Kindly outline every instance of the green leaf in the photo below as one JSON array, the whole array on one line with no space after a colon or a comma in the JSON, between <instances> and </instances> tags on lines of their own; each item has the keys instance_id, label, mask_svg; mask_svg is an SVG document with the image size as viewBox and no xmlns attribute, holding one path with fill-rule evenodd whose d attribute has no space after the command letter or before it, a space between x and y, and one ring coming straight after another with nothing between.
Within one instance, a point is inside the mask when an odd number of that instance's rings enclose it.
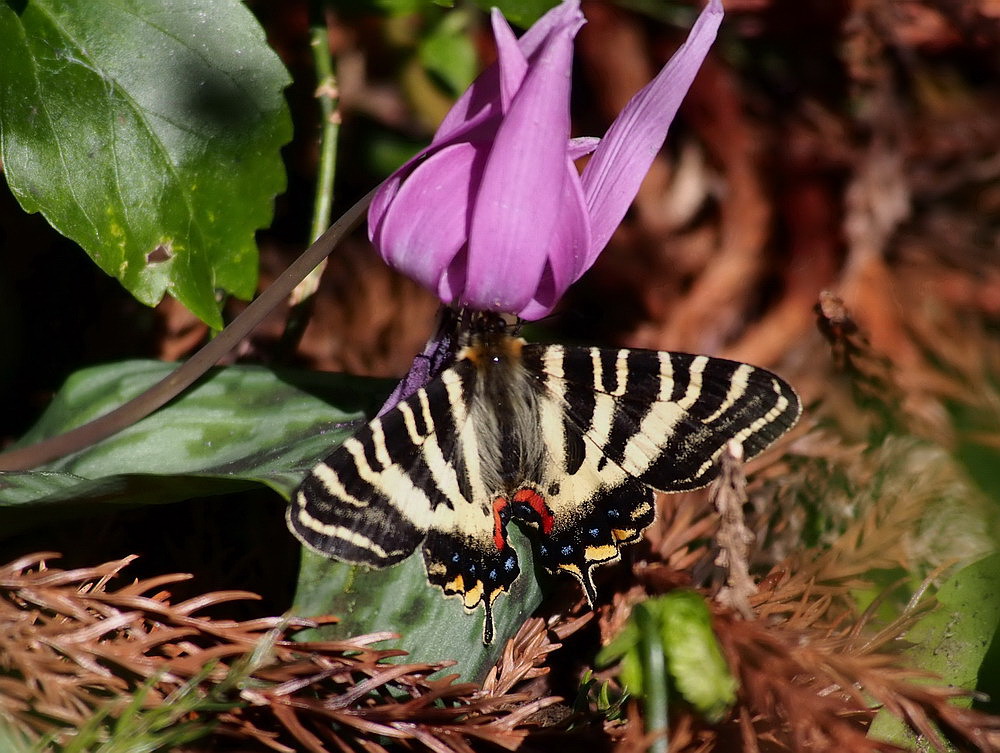
<instances>
[{"instance_id":1,"label":"green leaf","mask_svg":"<svg viewBox=\"0 0 1000 753\"><path fill-rule=\"evenodd\" d=\"M476 4L482 9L487 11L492 7L498 7L508 21L522 28L526 28L535 22L547 11L559 4L559 0L476 0Z\"/></svg>"},{"instance_id":2,"label":"green leaf","mask_svg":"<svg viewBox=\"0 0 1000 753\"><path fill-rule=\"evenodd\" d=\"M315 373L276 373L263 368L231 367L215 370L201 383L161 410L103 442L34 472L0 473L0 531L9 536L28 527L74 516L91 515L110 506L162 503L235 491L252 484L265 484L288 498L307 471L356 428L359 419L377 409L392 386L385 381ZM296 611L303 615L338 614L344 621L330 629L337 635L392 631L405 635L397 644L411 653L411 660L431 662L458 659L457 669L467 678L480 677L494 662L507 641L541 601L541 590L534 577L530 541L515 529L511 538L520 555L522 572L511 593L500 597L495 604L496 639L490 647L482 646L483 610L467 616L458 600L444 598L440 589L429 585L419 551L398 566L377 572L352 567L305 552L296 597ZM68 430L127 401L164 377L175 367L161 362L134 361L85 369L71 376L44 415L19 444L27 444ZM559 578L560 587L575 588L569 578Z\"/></svg>"},{"instance_id":3,"label":"green leaf","mask_svg":"<svg viewBox=\"0 0 1000 753\"><path fill-rule=\"evenodd\" d=\"M658 600L663 644L670 673L680 693L711 722L719 721L736 699L737 682L730 672L712 628L711 615L703 597L691 591L674 591Z\"/></svg>"},{"instance_id":4,"label":"green leaf","mask_svg":"<svg viewBox=\"0 0 1000 753\"><path fill-rule=\"evenodd\" d=\"M980 667L1000 622L1000 554L993 554L961 569L942 584L936 595L939 606L909 630L905 637L912 646L906 652L912 666L939 676L941 684L968 689L975 689ZM885 711L880 711L868 732L871 737L907 747L912 746L913 736L898 719ZM972 700L963 700L967 706Z\"/></svg>"},{"instance_id":5,"label":"green leaf","mask_svg":"<svg viewBox=\"0 0 1000 753\"><path fill-rule=\"evenodd\" d=\"M385 381L316 373L277 373L258 367L229 367L212 371L202 382L166 407L104 441L34 472L0 473L0 528L6 535L61 514L94 514L98 504L134 505L167 502L238 490L252 484L264 484L288 497L306 471L354 429L365 414L378 406L391 386ZM73 428L131 399L175 369L175 365L146 361L132 361L85 369L71 376L40 420L18 444L25 445Z\"/></svg>"},{"instance_id":6,"label":"green leaf","mask_svg":"<svg viewBox=\"0 0 1000 753\"><path fill-rule=\"evenodd\" d=\"M302 635L303 639L340 638L377 631L389 630L402 636L389 645L408 651L407 662L436 662L455 659L455 667L447 672L458 672L464 680L478 681L497 660L507 640L513 636L541 601L541 588L535 576L531 543L521 531L511 525L509 532L512 545L518 551L521 573L508 594L501 595L494 604L495 639L491 645L483 646L483 611L481 607L470 614L465 613L460 599L444 597L441 588L429 585L420 549L398 565L382 570L371 570L334 561L308 551L304 552L297 593L293 611L300 616L339 615L341 622ZM559 587L572 588L576 586L567 578L558 578Z\"/></svg>"},{"instance_id":7,"label":"green leaf","mask_svg":"<svg viewBox=\"0 0 1000 753\"><path fill-rule=\"evenodd\" d=\"M600 652L596 659L597 666L604 666L620 660L620 680L631 694L646 696L660 686L659 669L650 666L650 658L655 656L653 641L665 657L667 669L681 695L710 721L718 721L736 700L737 684L726 663L712 628L710 612L702 596L694 592L678 590L637 604L632 617L620 634Z\"/></svg>"},{"instance_id":8,"label":"green leaf","mask_svg":"<svg viewBox=\"0 0 1000 753\"><path fill-rule=\"evenodd\" d=\"M640 639L639 630L634 621L630 619L619 633L606 645L599 651L595 659L595 666L599 668L607 667L617 661L621 660L630 653L636 650ZM641 692L641 678L637 678L638 684L636 682L628 683L630 689L634 692Z\"/></svg>"},{"instance_id":9,"label":"green leaf","mask_svg":"<svg viewBox=\"0 0 1000 753\"><path fill-rule=\"evenodd\" d=\"M57 230L80 244L103 270L117 278L140 301L153 306L168 292L213 327L221 327L217 288L246 299L254 295L257 279L257 254L253 231L270 223L273 198L286 184L278 148L290 139L290 120L281 92L290 79L251 13L238 0L10 0L0 6L0 153L10 188L26 212L40 211Z\"/></svg>"},{"instance_id":10,"label":"green leaf","mask_svg":"<svg viewBox=\"0 0 1000 753\"><path fill-rule=\"evenodd\" d=\"M478 57L467 31L471 21L470 14L463 10L457 10L445 15L442 20L427 37L421 40L419 48L419 58L424 67L443 81L447 86L452 96L457 97L470 86L478 71Z\"/></svg>"}]
</instances>

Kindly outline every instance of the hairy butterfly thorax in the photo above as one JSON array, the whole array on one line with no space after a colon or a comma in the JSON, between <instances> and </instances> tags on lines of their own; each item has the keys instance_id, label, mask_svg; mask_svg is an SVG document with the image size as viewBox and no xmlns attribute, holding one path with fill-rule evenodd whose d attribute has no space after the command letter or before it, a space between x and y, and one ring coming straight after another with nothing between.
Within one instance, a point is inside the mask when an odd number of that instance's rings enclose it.
<instances>
[{"instance_id":1,"label":"hairy butterfly thorax","mask_svg":"<svg viewBox=\"0 0 1000 753\"><path fill-rule=\"evenodd\" d=\"M514 521L534 529L539 562L550 572L567 572L579 580L592 604L596 596L590 571L619 558L622 547L637 540L654 519L654 491L675 492L701 487L717 475L717 460L729 440L739 441L749 459L794 425L802 409L790 385L768 371L734 361L679 353L525 343L496 314L459 314L455 359L430 381L357 432L314 469L295 494L288 515L289 527L305 544L321 553L348 562L382 568L400 561L420 546L430 582L462 600L467 610L485 607L484 642L493 640L492 605L519 575L518 557L508 540L507 527Z\"/></svg>"}]
</instances>

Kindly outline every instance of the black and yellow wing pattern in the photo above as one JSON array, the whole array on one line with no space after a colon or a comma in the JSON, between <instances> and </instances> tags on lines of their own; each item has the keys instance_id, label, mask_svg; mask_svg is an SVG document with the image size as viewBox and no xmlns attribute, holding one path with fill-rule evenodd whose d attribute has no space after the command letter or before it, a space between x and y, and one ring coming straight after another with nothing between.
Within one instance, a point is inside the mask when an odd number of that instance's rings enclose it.
<instances>
[{"instance_id":1,"label":"black and yellow wing pattern","mask_svg":"<svg viewBox=\"0 0 1000 753\"><path fill-rule=\"evenodd\" d=\"M421 546L429 581L449 595L459 597L468 611L485 606L484 642L493 639L492 605L520 574L517 553L508 543L507 526L514 520L535 529L539 560L549 572L567 572L578 579L593 604L592 568L619 559L621 547L637 540L654 519L654 491L677 492L703 487L717 475L718 458L730 441L740 442L748 459L760 452L795 424L801 404L789 384L767 370L729 360L671 352L529 344L504 332L492 331L473 335L454 363L423 387L350 437L311 472L294 495L288 514L289 527L304 544L329 557L379 568L397 563Z\"/></svg>"}]
</instances>

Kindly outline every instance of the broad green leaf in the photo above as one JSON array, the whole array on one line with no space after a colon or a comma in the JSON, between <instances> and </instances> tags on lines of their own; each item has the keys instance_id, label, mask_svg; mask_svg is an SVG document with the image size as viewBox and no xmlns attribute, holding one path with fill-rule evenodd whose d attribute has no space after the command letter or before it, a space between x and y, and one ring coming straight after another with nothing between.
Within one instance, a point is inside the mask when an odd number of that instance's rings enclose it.
<instances>
[{"instance_id":1,"label":"broad green leaf","mask_svg":"<svg viewBox=\"0 0 1000 753\"><path fill-rule=\"evenodd\" d=\"M253 484L266 484L288 498L307 470L354 430L361 417L377 408L392 386L384 381L314 373L277 374L261 367L229 367L217 370L165 408L99 444L33 472L0 473L0 530L6 535L62 517L92 515L112 506L163 503L235 491ZM398 645L412 653L411 660L431 662L458 659L458 670L467 678L480 676L542 598L533 571L530 541L514 530L511 538L520 553L522 572L511 593L500 597L495 605L496 640L489 648L482 645L482 611L467 616L458 600L444 598L439 588L429 586L419 550L402 564L380 572L354 568L305 552L296 598L296 611L303 615L337 614L344 620L332 629L339 635L391 631L405 635ZM36 426L19 443L26 444L71 429L119 405L151 386L176 367L159 362L135 361L86 369L71 376ZM559 587L576 588L570 578L558 578Z\"/></svg>"},{"instance_id":2,"label":"broad green leaf","mask_svg":"<svg viewBox=\"0 0 1000 753\"><path fill-rule=\"evenodd\" d=\"M429 584L419 549L404 561L385 570L371 570L330 560L308 551L304 553L294 611L302 617L331 613L342 617L339 624L327 626L304 638L337 638L385 630L400 634L401 638L388 645L408 651L405 661L434 662L448 659L457 661L455 667L445 672L458 672L464 680L481 680L486 671L494 664L508 639L513 636L541 601L541 589L534 572L531 542L514 525L509 528L512 544L518 552L521 574L508 594L501 595L494 604L495 638L490 646L483 646L483 611L481 607L467 615L459 599L444 597L440 589ZM576 584L568 577L558 577L551 582L554 587L575 588Z\"/></svg>"},{"instance_id":3,"label":"broad green leaf","mask_svg":"<svg viewBox=\"0 0 1000 753\"><path fill-rule=\"evenodd\" d=\"M1000 621L1000 554L993 554L962 569L946 580L937 593L938 607L917 623L904 637L913 646L906 651L910 666L936 674L941 684L975 690L979 670ZM868 732L871 737L910 747L914 738L898 719L885 711L880 711Z\"/></svg>"},{"instance_id":4,"label":"broad green leaf","mask_svg":"<svg viewBox=\"0 0 1000 753\"><path fill-rule=\"evenodd\" d=\"M287 497L312 465L351 432L366 413L377 406L390 387L385 381L312 373L280 374L258 367L229 367L212 371L207 378L166 407L107 440L33 472L0 473L0 530L9 533L62 510L83 513L100 503L134 505L173 501L241 489L252 483L265 484ZM85 369L71 376L37 424L19 442L23 446L78 426L134 397L175 369L176 365L145 361L132 361Z\"/></svg>"},{"instance_id":5,"label":"broad green leaf","mask_svg":"<svg viewBox=\"0 0 1000 753\"><path fill-rule=\"evenodd\" d=\"M255 19L240 1L232 0L10 0L0 4L0 152L8 185L26 212L41 212L56 230L78 242L102 269L119 280L140 301L153 306L168 292L210 325L221 327L217 288L246 299L254 295L257 279L257 254L253 231L270 223L273 198L286 184L278 148L290 139L290 122L282 91L290 80Z\"/></svg>"}]
</instances>

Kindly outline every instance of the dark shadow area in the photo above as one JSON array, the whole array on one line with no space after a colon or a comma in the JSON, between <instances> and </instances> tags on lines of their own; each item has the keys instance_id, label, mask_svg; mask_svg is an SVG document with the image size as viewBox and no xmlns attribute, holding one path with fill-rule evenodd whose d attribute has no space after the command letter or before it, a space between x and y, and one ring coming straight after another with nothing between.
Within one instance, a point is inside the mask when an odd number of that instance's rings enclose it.
<instances>
[{"instance_id":1,"label":"dark shadow area","mask_svg":"<svg viewBox=\"0 0 1000 753\"><path fill-rule=\"evenodd\" d=\"M287 530L284 519L285 504L277 494L266 489L163 505L156 505L98 515L72 521L66 525L31 531L0 543L6 561L37 551L61 552L62 558L51 561L53 566L66 569L86 567L132 555L139 557L124 570L122 583L169 573L191 573L192 579L164 586L174 604L207 592L223 590L255 591L262 599L230 601L203 612L208 616L241 620L281 614L290 607L297 575L300 546Z\"/></svg>"}]
</instances>

